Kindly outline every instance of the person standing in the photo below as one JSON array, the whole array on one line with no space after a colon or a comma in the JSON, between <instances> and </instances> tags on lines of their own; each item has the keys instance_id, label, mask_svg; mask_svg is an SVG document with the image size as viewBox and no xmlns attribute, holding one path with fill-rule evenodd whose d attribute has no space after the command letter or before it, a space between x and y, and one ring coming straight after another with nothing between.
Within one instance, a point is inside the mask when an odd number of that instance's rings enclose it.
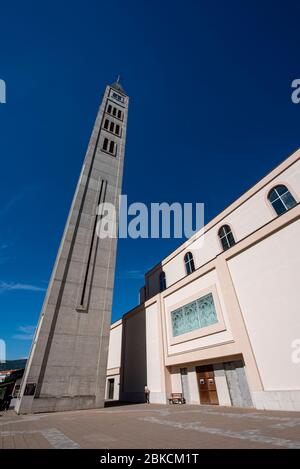
<instances>
[{"instance_id":1,"label":"person standing","mask_svg":"<svg viewBox=\"0 0 300 469\"><path fill-rule=\"evenodd\" d=\"M150 403L150 398L149 400L150 395L150 391L146 383L144 389L145 401L146 403Z\"/></svg>"}]
</instances>

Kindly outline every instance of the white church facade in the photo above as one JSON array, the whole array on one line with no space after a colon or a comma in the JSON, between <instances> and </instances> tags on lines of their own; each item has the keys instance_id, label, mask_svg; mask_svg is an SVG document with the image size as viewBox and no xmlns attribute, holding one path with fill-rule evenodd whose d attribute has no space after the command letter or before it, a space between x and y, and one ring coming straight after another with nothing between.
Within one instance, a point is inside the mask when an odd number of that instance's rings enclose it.
<instances>
[{"instance_id":1,"label":"white church facade","mask_svg":"<svg viewBox=\"0 0 300 469\"><path fill-rule=\"evenodd\" d=\"M140 304L111 326L107 375L106 398L135 402L143 401L145 383L150 390L150 403L167 403L171 393L182 393L187 403L199 405L206 404L280 410L300 410L300 154L300 149L293 154L193 236L146 274Z\"/></svg>"}]
</instances>

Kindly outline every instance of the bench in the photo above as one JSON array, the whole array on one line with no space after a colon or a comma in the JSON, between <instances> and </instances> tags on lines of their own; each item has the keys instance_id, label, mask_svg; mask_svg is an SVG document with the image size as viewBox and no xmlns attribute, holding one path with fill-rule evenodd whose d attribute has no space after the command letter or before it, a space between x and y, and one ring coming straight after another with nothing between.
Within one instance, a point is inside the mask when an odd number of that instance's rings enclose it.
<instances>
[{"instance_id":1,"label":"bench","mask_svg":"<svg viewBox=\"0 0 300 469\"><path fill-rule=\"evenodd\" d=\"M169 404L185 404L185 398L184 398L182 393L171 393L171 397L169 399Z\"/></svg>"}]
</instances>

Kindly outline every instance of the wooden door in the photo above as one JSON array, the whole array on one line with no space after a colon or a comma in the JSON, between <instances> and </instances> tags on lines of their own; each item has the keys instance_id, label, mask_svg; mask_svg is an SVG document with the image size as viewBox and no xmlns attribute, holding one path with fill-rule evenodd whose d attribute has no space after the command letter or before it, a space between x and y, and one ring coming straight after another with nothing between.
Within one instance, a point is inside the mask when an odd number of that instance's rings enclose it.
<instances>
[{"instance_id":1,"label":"wooden door","mask_svg":"<svg viewBox=\"0 0 300 469\"><path fill-rule=\"evenodd\" d=\"M216 386L215 381L214 371L212 365L206 365L208 366L196 367L198 386L199 386L200 400L201 404L213 405L217 405L219 404Z\"/></svg>"}]
</instances>

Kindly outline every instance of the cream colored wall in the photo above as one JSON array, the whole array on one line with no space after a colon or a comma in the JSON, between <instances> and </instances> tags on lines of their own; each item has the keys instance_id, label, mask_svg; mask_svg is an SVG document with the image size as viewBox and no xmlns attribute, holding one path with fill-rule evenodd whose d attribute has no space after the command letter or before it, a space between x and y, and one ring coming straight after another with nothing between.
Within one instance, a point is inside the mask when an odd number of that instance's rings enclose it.
<instances>
[{"instance_id":1,"label":"cream colored wall","mask_svg":"<svg viewBox=\"0 0 300 469\"><path fill-rule=\"evenodd\" d=\"M120 396L120 375L118 374L113 374L108 376L107 376L106 380L105 399L109 400L108 399L108 380L113 378L114 380L114 393L113 400L119 400Z\"/></svg>"},{"instance_id":2,"label":"cream colored wall","mask_svg":"<svg viewBox=\"0 0 300 469\"><path fill-rule=\"evenodd\" d=\"M115 368L120 368L121 364L121 352L122 330L122 321L118 321L118 322L112 325L111 327L109 344L108 363L107 367L108 369Z\"/></svg>"},{"instance_id":3,"label":"cream colored wall","mask_svg":"<svg viewBox=\"0 0 300 469\"><path fill-rule=\"evenodd\" d=\"M185 276L184 255L187 251L191 251L194 257L195 267L197 268L205 264L216 257L222 250L218 236L218 230L222 225L227 224L231 226L236 242L239 241L263 226L276 217L275 212L267 200L267 196L271 188L278 184L285 184L291 191L297 201L300 201L300 160L296 160L292 165L288 167L282 172L264 183L264 184L256 193L253 187L249 192L249 197L239 205L238 202L234 203L234 208L230 212L230 207L208 224L205 228L205 234L194 240L187 241L183 247L178 249L164 260L160 269L154 269L146 275L146 279L148 299L159 292L159 273L162 269L166 272L167 285L168 287L176 282Z\"/></svg>"},{"instance_id":4,"label":"cream colored wall","mask_svg":"<svg viewBox=\"0 0 300 469\"><path fill-rule=\"evenodd\" d=\"M200 404L200 397L198 385L197 380L197 376L195 368L195 366L191 365L192 366L188 366L188 379L190 395L191 404Z\"/></svg>"},{"instance_id":5,"label":"cream colored wall","mask_svg":"<svg viewBox=\"0 0 300 469\"><path fill-rule=\"evenodd\" d=\"M292 344L294 340L300 338L300 317L299 313L300 297L299 279L300 265L300 219L289 225L246 250L230 260L228 264L247 329L265 390L287 390L300 389L300 365L292 362Z\"/></svg>"},{"instance_id":6,"label":"cream colored wall","mask_svg":"<svg viewBox=\"0 0 300 469\"><path fill-rule=\"evenodd\" d=\"M164 372L164 355L162 347L162 338L160 322L159 306L156 302L146 309L146 342L147 364L147 384L150 391L150 399L151 403L166 403L165 381Z\"/></svg>"},{"instance_id":7,"label":"cream colored wall","mask_svg":"<svg viewBox=\"0 0 300 469\"><path fill-rule=\"evenodd\" d=\"M182 385L181 381L180 368L178 367L172 367L171 374L172 393L182 393Z\"/></svg>"},{"instance_id":8,"label":"cream colored wall","mask_svg":"<svg viewBox=\"0 0 300 469\"><path fill-rule=\"evenodd\" d=\"M143 399L143 386L146 381L150 389L150 402L164 402L171 392L181 392L180 367L187 366L191 403L199 403L199 394L195 370L195 363L214 363L243 357L246 365L245 370L255 405L260 408L277 408L275 402L278 398L280 408L289 410L289 400L294 399L290 409L300 409L300 380L299 365L292 362L292 341L300 338L299 308L300 300L299 276L300 258L299 242L300 238L299 206L278 218L267 200L268 191L277 184L286 184L299 203L300 196L300 150L294 155L207 225L204 245L197 234L162 262L167 278L167 291L153 297L158 292L160 265L147 274L147 278L153 279L148 284L147 298L154 297L125 316L124 373L124 400ZM218 299L218 313L223 321L219 330L202 335L204 330L195 331L192 338L187 335L174 340L169 321L171 311L181 303L186 304L213 289ZM217 233L219 227L225 223L230 224L238 244L226 252L222 252ZM110 345L109 366L115 368L121 347L121 327L113 332ZM216 382L221 405L231 405L225 375L216 371ZM192 251L197 271L189 276L185 275L183 258L186 251Z\"/></svg>"}]
</instances>

